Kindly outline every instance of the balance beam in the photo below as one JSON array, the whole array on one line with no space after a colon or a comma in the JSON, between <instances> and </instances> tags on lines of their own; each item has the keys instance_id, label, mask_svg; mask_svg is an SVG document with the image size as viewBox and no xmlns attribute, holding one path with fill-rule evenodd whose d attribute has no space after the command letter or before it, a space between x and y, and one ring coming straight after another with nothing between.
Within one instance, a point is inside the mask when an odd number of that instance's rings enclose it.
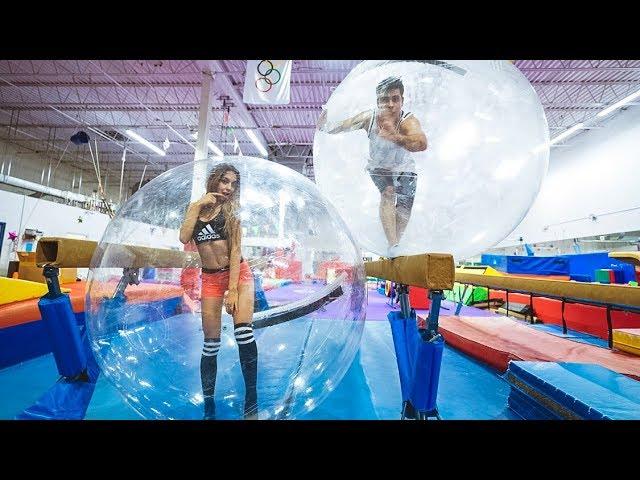
<instances>
[{"instance_id":1,"label":"balance beam","mask_svg":"<svg viewBox=\"0 0 640 480\"><path fill-rule=\"evenodd\" d=\"M107 254L102 257L100 267L107 268L143 268L147 267L166 268L177 268L200 267L200 258L198 252L188 252L176 250L162 249L121 244L103 244L101 248L102 252ZM92 268L91 261L98 247L98 242L85 240L55 237L43 237L38 242L36 252L36 263L38 267L51 266L62 268Z\"/></svg>"},{"instance_id":2,"label":"balance beam","mask_svg":"<svg viewBox=\"0 0 640 480\"><path fill-rule=\"evenodd\" d=\"M455 276L455 281L461 283L487 287L499 290L515 290L527 292L541 296L549 296L615 305L640 306L640 288L626 285L605 284L558 280L537 279L518 277L477 275L458 272Z\"/></svg>"},{"instance_id":3,"label":"balance beam","mask_svg":"<svg viewBox=\"0 0 640 480\"><path fill-rule=\"evenodd\" d=\"M455 267L452 255L440 253L426 253L426 254L398 257L392 259L375 261L365 262L366 275L392 281L410 286L415 286L435 290L449 290L453 288L455 273Z\"/></svg>"}]
</instances>

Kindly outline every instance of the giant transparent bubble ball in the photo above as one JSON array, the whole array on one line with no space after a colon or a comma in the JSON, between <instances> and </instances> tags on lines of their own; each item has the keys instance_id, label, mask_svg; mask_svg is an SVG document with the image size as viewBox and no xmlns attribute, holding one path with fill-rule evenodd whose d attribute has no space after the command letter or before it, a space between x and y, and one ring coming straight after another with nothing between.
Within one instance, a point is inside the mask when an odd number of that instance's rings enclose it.
<instances>
[{"instance_id":1,"label":"giant transparent bubble ball","mask_svg":"<svg viewBox=\"0 0 640 480\"><path fill-rule=\"evenodd\" d=\"M393 234L385 235L380 212L381 195L366 168L381 165L395 173L391 167L416 172L415 194L405 230L391 256L417 254L427 252L450 252L458 261L475 255L503 240L522 220L536 197L548 167L548 129L545 115L538 96L524 75L508 61L455 61L366 61L355 67L333 92L326 105L327 129L334 133L317 131L314 140L314 172L319 188L343 216L360 245L368 251L387 257ZM359 115L369 119L377 107L376 85L390 77L401 78L404 90L402 110L413 114L427 138L427 150L410 151L389 136L380 142L370 142L367 126L341 131L335 127ZM386 220L391 232L393 220Z\"/></svg>"},{"instance_id":2,"label":"giant transparent bubble ball","mask_svg":"<svg viewBox=\"0 0 640 480\"><path fill-rule=\"evenodd\" d=\"M253 321L258 353L257 393L260 419L306 418L340 382L358 350L365 318L365 274L360 252L343 220L310 180L287 167L261 159L235 156L223 158L240 172L240 216L242 228L242 255L252 268L256 290ZM189 203L203 195L208 174L222 160L205 160L173 168L149 182L126 201L108 226L91 262L87 295L86 316L90 342L101 370L141 417L153 419L203 419L203 404L200 365L203 343L200 258L196 250L179 242L179 230ZM245 387L231 316L223 310L215 392L217 419L242 419Z\"/></svg>"}]
</instances>

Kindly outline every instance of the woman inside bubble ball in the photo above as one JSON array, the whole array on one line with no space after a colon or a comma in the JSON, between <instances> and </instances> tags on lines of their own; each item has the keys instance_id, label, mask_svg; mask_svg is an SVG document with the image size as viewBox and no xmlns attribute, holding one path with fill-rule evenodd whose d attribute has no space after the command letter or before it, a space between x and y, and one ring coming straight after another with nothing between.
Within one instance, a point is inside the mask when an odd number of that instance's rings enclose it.
<instances>
[{"instance_id":1,"label":"woman inside bubble ball","mask_svg":"<svg viewBox=\"0 0 640 480\"><path fill-rule=\"evenodd\" d=\"M256 385L257 379L257 346L253 335L252 322L254 307L254 279L248 263L241 258L241 227L238 215L240 191L240 172L230 164L222 163L214 168L207 180L205 193L201 199L190 204L180 231L180 241L185 244L194 241L200 255L202 267L202 317L204 336L204 344L201 359L201 377L204 401L204 419L215 419L215 407L214 396L217 372L217 356L221 343L221 317L223 302L227 312L233 316L235 338L238 345L240 362L245 384L244 419L256 419L258 410Z\"/></svg>"},{"instance_id":2,"label":"woman inside bubble ball","mask_svg":"<svg viewBox=\"0 0 640 480\"><path fill-rule=\"evenodd\" d=\"M410 153L427 150L427 139L417 118L410 112L402 110L404 98L404 86L402 80L396 77L387 77L376 86L376 108L361 113L337 124L328 125L326 121L326 110L322 113L318 125L320 131L332 134L361 129L366 130L369 140L369 160L366 168L373 182L379 190L381 196L379 213L384 232L388 242L388 256L395 257L398 245L409 221L416 191L417 177L415 162Z\"/></svg>"}]
</instances>

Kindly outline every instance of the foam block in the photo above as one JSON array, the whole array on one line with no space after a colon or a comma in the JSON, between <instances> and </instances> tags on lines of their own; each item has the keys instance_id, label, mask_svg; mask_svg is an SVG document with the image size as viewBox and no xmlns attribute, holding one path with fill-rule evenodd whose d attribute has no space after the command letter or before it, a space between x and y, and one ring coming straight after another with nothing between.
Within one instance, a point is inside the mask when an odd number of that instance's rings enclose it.
<instances>
[{"instance_id":1,"label":"foam block","mask_svg":"<svg viewBox=\"0 0 640 480\"><path fill-rule=\"evenodd\" d=\"M15 302L37 298L39 298L48 293L48 289L45 283L34 282L26 280L0 277L0 305L3 305ZM62 292L70 292L70 290L63 288Z\"/></svg>"},{"instance_id":2,"label":"foam block","mask_svg":"<svg viewBox=\"0 0 640 480\"><path fill-rule=\"evenodd\" d=\"M524 394L553 415L562 419L607 420L605 419L634 420L640 419L640 383L616 372L594 364L517 361L511 361L506 376L508 381L519 394Z\"/></svg>"},{"instance_id":3,"label":"foam block","mask_svg":"<svg viewBox=\"0 0 640 480\"><path fill-rule=\"evenodd\" d=\"M430 303L428 296L430 290L419 287L411 286L409 289L409 300L412 308L419 309L429 309Z\"/></svg>"},{"instance_id":4,"label":"foam block","mask_svg":"<svg viewBox=\"0 0 640 480\"><path fill-rule=\"evenodd\" d=\"M595 281L600 283L604 283L606 284L610 283L610 270L606 269L597 269L595 272Z\"/></svg>"},{"instance_id":5,"label":"foam block","mask_svg":"<svg viewBox=\"0 0 640 480\"><path fill-rule=\"evenodd\" d=\"M636 328L632 329L613 329L613 345L614 349L625 351L636 355L640 355L640 328Z\"/></svg>"}]
</instances>

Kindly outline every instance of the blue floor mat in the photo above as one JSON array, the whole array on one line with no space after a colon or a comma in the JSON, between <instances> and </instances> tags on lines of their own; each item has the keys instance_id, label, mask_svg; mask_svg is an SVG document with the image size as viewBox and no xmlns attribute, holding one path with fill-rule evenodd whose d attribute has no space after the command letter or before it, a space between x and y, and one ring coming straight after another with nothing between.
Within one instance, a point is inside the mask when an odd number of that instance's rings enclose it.
<instances>
[{"instance_id":1,"label":"blue floor mat","mask_svg":"<svg viewBox=\"0 0 640 480\"><path fill-rule=\"evenodd\" d=\"M400 418L402 404L400 385L393 342L388 321L382 320L365 321L360 350L342 380L320 405L300 418L310 420L396 420ZM518 417L507 408L508 385L495 370L445 345L438 395L438 408L443 419L513 419ZM29 406L57 381L58 377L53 355L49 354L0 371L0 419L12 419L18 413ZM101 374L86 413L86 419L140 419L139 415L126 403L119 391Z\"/></svg>"}]
</instances>

